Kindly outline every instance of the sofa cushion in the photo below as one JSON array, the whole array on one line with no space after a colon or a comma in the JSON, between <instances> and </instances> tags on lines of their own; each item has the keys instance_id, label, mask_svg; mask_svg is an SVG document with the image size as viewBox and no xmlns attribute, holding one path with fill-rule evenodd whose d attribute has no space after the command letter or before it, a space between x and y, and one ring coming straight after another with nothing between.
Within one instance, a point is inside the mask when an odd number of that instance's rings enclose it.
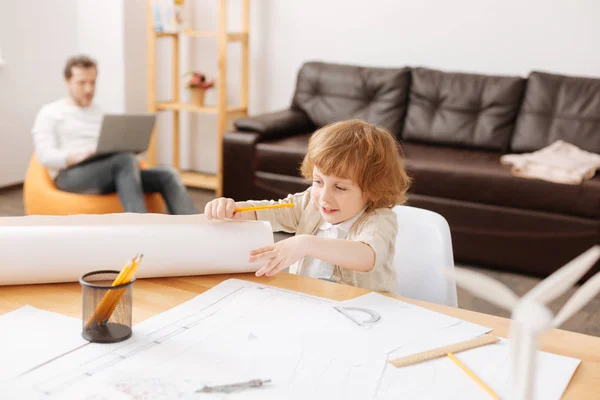
<instances>
[{"instance_id":1,"label":"sofa cushion","mask_svg":"<svg viewBox=\"0 0 600 400\"><path fill-rule=\"evenodd\" d=\"M517 120L516 129L511 142L511 149L515 152L528 152L538 150L560 140L576 145L580 148L591 152L600 153L600 79L573 77L537 72L532 72L529 77L523 103Z\"/></svg>"},{"instance_id":2,"label":"sofa cushion","mask_svg":"<svg viewBox=\"0 0 600 400\"><path fill-rule=\"evenodd\" d=\"M303 134L281 139L263 142L256 144L256 170L266 172L292 176L296 177L300 175L300 166L308 150L308 140L312 134Z\"/></svg>"},{"instance_id":3,"label":"sofa cushion","mask_svg":"<svg viewBox=\"0 0 600 400\"><path fill-rule=\"evenodd\" d=\"M308 143L312 134L303 134L281 139L271 140L257 143L255 157L256 170L259 171L290 176L295 178L300 177L300 166L308 150ZM397 142L398 152L402 156L403 150L401 145Z\"/></svg>"},{"instance_id":4,"label":"sofa cushion","mask_svg":"<svg viewBox=\"0 0 600 400\"><path fill-rule=\"evenodd\" d=\"M310 62L303 65L299 72L292 107L304 111L316 125L320 127L332 122L350 119L360 119L386 128L395 135L400 134L408 97L408 90L410 78L410 70L406 68L393 69L389 68L372 68L316 62Z\"/></svg>"},{"instance_id":5,"label":"sofa cushion","mask_svg":"<svg viewBox=\"0 0 600 400\"><path fill-rule=\"evenodd\" d=\"M500 153L460 148L446 148L439 146L411 143L403 143L407 169L414 180L409 193L466 201L483 204L504 206L519 209L545 211L574 216L600 218L600 174L580 185L557 184L538 180L513 177L510 172L510 167L499 164Z\"/></svg>"},{"instance_id":6,"label":"sofa cushion","mask_svg":"<svg viewBox=\"0 0 600 400\"><path fill-rule=\"evenodd\" d=\"M517 77L493 76L459 73L451 73L415 67L412 71L412 81L410 91L410 100L402 136L403 140L457 145L467 147L505 151L509 144L524 88L524 79Z\"/></svg>"}]
</instances>

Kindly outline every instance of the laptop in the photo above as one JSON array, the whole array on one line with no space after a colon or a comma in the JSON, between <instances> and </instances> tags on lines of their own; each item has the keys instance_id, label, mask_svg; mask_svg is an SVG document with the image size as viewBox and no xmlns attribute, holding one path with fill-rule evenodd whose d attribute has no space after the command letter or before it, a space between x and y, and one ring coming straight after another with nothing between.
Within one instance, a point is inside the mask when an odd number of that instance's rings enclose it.
<instances>
[{"instance_id":1,"label":"laptop","mask_svg":"<svg viewBox=\"0 0 600 400\"><path fill-rule=\"evenodd\" d=\"M105 114L101 126L96 152L96 156L111 154L122 152L131 152L136 154L144 152L148 149L156 118L155 114L147 113L149 114Z\"/></svg>"}]
</instances>

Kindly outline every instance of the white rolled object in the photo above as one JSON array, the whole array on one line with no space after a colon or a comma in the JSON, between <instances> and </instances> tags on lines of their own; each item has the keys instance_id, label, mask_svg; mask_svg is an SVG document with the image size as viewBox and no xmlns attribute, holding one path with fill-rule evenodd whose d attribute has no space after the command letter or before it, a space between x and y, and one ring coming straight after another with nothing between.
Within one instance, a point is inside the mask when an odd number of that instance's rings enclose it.
<instances>
[{"instance_id":1,"label":"white rolled object","mask_svg":"<svg viewBox=\"0 0 600 400\"><path fill-rule=\"evenodd\" d=\"M262 221L209 221L202 215L180 216L156 214L123 214L91 215L6 217L0 219L0 285L67 282L76 282L83 273L99 270L119 270L137 254L143 254L143 261L136 274L137 278L181 276L252 272L257 270L266 263L248 263L250 250L269 245L274 243L270 223Z\"/></svg>"}]
</instances>

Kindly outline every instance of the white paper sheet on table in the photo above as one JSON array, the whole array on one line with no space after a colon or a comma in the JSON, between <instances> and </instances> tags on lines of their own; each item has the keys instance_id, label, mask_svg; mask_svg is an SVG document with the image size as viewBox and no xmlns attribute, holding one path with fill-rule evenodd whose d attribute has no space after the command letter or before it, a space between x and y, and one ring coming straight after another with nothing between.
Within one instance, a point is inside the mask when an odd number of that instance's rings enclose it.
<instances>
[{"instance_id":1,"label":"white paper sheet on table","mask_svg":"<svg viewBox=\"0 0 600 400\"><path fill-rule=\"evenodd\" d=\"M88 343L81 337L81 320L42 310L30 306L26 306L0 316L0 381L9 380L27 371Z\"/></svg>"},{"instance_id":2,"label":"white paper sheet on table","mask_svg":"<svg viewBox=\"0 0 600 400\"><path fill-rule=\"evenodd\" d=\"M490 331L490 329L420 307L373 292L350 300L340 302L341 305L375 310L381 315L381 320L368 329L353 329L351 340L355 343L368 343L370 344L361 348L369 353L376 351L388 354L404 344L410 343L425 336L431 336L436 338L443 337L439 332L454 326L461 326L468 330L454 330L456 338L460 341L475 337ZM353 345L357 352L361 349ZM437 347L432 345L429 349ZM349 338L347 334L343 337Z\"/></svg>"},{"instance_id":3,"label":"white paper sheet on table","mask_svg":"<svg viewBox=\"0 0 600 400\"><path fill-rule=\"evenodd\" d=\"M29 373L13 383L47 393L48 398L87 398L93 388L99 392L97 398L118 398L124 396L122 390L143 390L151 387L174 391L183 394L207 384L216 385L255 379L272 379L273 383L261 389L249 389L240 394L243 398L306 398L327 396L336 397L342 392L347 399L368 399L374 397L387 364L387 349L401 346L409 336L411 318L431 319L417 324L416 331L425 334L458 326L457 321L422 309L382 296L369 295L342 303L258 284L232 279L185 303L135 326L133 337L126 342L108 345L90 344ZM332 307L345 304L372 308L383 316L378 329L360 327ZM399 335L393 340L396 330Z\"/></svg>"},{"instance_id":4,"label":"white paper sheet on table","mask_svg":"<svg viewBox=\"0 0 600 400\"><path fill-rule=\"evenodd\" d=\"M487 399L486 394L449 360L444 358L398 369L387 363L387 359L473 338L487 332L488 328L445 316L379 295L370 294L345 302L339 302L231 278L191 300L135 326L132 338L122 343L108 344L89 344L54 360L12 381L12 388L6 388L2 393L18 393L18 399L47 400L57 398L88 399L132 399L134 394L148 390L186 398L205 385L217 385L256 379L271 379L272 383L262 388L249 389L230 395L210 395L214 398L274 399L337 398L353 399L422 398ZM507 395L508 354L504 343L459 353L458 357L499 393ZM559 398L580 360L541 353L539 377L541 387L537 399ZM382 316L382 322L370 328L362 328L333 308L342 304L372 309ZM386 351L390 348L399 348L389 356ZM410 333L413 322L417 336Z\"/></svg>"},{"instance_id":5,"label":"white paper sheet on table","mask_svg":"<svg viewBox=\"0 0 600 400\"><path fill-rule=\"evenodd\" d=\"M82 274L96 270L119 270L137 254L144 254L144 262L135 276L142 278L249 272L256 271L263 263L247 263L250 250L274 243L270 223L262 221L209 221L202 215L125 214L56 216L0 217L0 285L63 282L77 281Z\"/></svg>"},{"instance_id":6,"label":"white paper sheet on table","mask_svg":"<svg viewBox=\"0 0 600 400\"><path fill-rule=\"evenodd\" d=\"M490 398L488 394L447 357L437 359L410 366L398 368L388 364L376 397L377 400L401 398L407 400L444 398L449 400L478 399L485 400ZM509 353L508 341L503 339L499 343L473 349L455 354L459 359L503 399L509 399L511 394ZM535 393L535 400L559 400L566 388L581 360L540 351L538 354ZM428 346L419 343L415 343L390 354L390 359L417 352Z\"/></svg>"}]
</instances>

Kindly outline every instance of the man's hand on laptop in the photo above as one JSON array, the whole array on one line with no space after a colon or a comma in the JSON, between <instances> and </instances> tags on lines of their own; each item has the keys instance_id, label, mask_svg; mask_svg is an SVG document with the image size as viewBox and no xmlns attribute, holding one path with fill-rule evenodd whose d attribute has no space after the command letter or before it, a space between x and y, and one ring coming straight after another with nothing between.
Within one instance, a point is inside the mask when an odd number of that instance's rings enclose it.
<instances>
[{"instance_id":1,"label":"man's hand on laptop","mask_svg":"<svg viewBox=\"0 0 600 400\"><path fill-rule=\"evenodd\" d=\"M69 154L67 158L67 166L71 166L79 163L83 161L93 155L94 153L93 151L89 151L87 152L81 152Z\"/></svg>"}]
</instances>

